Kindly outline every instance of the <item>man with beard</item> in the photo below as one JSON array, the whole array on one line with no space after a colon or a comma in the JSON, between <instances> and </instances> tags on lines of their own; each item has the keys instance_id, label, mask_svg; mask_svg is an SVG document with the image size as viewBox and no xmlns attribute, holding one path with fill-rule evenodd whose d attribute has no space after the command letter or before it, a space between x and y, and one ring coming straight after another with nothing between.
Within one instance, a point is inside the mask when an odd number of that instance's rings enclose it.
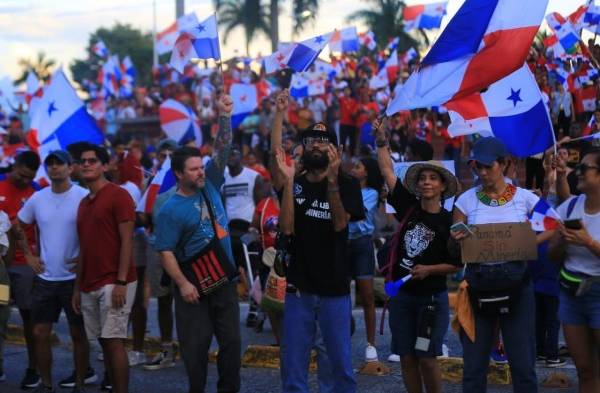
<instances>
[{"instance_id":1,"label":"man with beard","mask_svg":"<svg viewBox=\"0 0 600 393\"><path fill-rule=\"evenodd\" d=\"M309 358L318 324L323 337L331 365L334 388L336 392L356 392L356 383L353 376L350 334L351 326L351 307L348 264L345 253L348 233L348 222L364 219L364 211L360 187L357 181L340 173L341 150L336 147L337 137L324 123L316 123L302 134L305 149L302 160L306 172L296 177L293 164L286 162L285 155L281 148L277 153L277 168L284 183L279 224L282 232L293 237L290 262L287 273L288 288L285 300L284 323L284 343L286 350L283 356L287 371L283 377L283 392L308 392L308 370Z\"/></svg>"}]
</instances>

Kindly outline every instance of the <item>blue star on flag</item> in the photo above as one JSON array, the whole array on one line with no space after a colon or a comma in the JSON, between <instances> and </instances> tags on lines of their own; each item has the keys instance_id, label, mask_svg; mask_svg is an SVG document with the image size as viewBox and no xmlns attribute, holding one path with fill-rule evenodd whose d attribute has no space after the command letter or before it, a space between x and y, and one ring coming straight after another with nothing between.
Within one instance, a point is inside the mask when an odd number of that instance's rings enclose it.
<instances>
[{"instance_id":1,"label":"blue star on flag","mask_svg":"<svg viewBox=\"0 0 600 393\"><path fill-rule=\"evenodd\" d=\"M511 95L506 99L508 100L512 100L513 102L514 107L516 107L518 101L519 102L523 102L523 101L520 96L521 89L516 90L516 91L511 88Z\"/></svg>"},{"instance_id":2,"label":"blue star on flag","mask_svg":"<svg viewBox=\"0 0 600 393\"><path fill-rule=\"evenodd\" d=\"M315 39L315 42L319 44L321 44L324 40L325 39L321 36L317 36Z\"/></svg>"},{"instance_id":3,"label":"blue star on flag","mask_svg":"<svg viewBox=\"0 0 600 393\"><path fill-rule=\"evenodd\" d=\"M196 28L200 33L204 32L206 29L206 28L203 24L199 24Z\"/></svg>"},{"instance_id":4,"label":"blue star on flag","mask_svg":"<svg viewBox=\"0 0 600 393\"><path fill-rule=\"evenodd\" d=\"M55 101L51 102L49 106L47 111L48 113L48 117L52 117L51 116L54 111L57 111L57 108L55 106Z\"/></svg>"}]
</instances>

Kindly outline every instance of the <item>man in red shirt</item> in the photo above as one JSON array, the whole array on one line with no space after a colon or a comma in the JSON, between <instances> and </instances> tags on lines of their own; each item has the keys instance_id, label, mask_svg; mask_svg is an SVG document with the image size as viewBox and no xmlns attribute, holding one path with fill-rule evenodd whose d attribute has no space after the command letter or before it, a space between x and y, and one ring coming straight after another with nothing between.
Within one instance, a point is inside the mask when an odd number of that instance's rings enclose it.
<instances>
[{"instance_id":1,"label":"man in red shirt","mask_svg":"<svg viewBox=\"0 0 600 393\"><path fill-rule=\"evenodd\" d=\"M21 388L36 388L40 383L40 378L36 370L36 361L34 351L33 326L31 319L31 292L33 285L34 272L27 263L22 249L17 246L18 242L26 237L33 254L37 255L36 238L33 226L25 226L24 230L17 231L15 225L9 233L11 246L6 257L10 282L11 297L18 307L23 323L24 334L28 353L28 366L24 377L21 383ZM0 175L0 209L8 215L12 223L16 222L17 214L25 202L40 187L33 180L40 164L40 160L36 152L26 151L17 155L11 171L8 175Z\"/></svg>"},{"instance_id":2,"label":"man in red shirt","mask_svg":"<svg viewBox=\"0 0 600 393\"><path fill-rule=\"evenodd\" d=\"M78 267L73 300L74 309L82 313L88 339L98 338L103 350L105 366L115 393L128 392L129 369L124 340L127 336L127 326L137 286L135 266L132 262L132 241L135 217L135 207L132 199L126 190L108 181L104 174L108 170L109 156L106 150L100 146L90 145L82 150L80 161L83 179L89 187L90 193L80 203L77 218L77 228L80 244L80 261Z\"/></svg>"},{"instance_id":3,"label":"man in red shirt","mask_svg":"<svg viewBox=\"0 0 600 393\"><path fill-rule=\"evenodd\" d=\"M355 154L357 147L358 130L356 124L356 119L358 115L359 107L358 103L355 99L351 97L351 89L347 86L344 90L343 95L339 98L340 110L340 144L345 147L350 146L350 154Z\"/></svg>"}]
</instances>

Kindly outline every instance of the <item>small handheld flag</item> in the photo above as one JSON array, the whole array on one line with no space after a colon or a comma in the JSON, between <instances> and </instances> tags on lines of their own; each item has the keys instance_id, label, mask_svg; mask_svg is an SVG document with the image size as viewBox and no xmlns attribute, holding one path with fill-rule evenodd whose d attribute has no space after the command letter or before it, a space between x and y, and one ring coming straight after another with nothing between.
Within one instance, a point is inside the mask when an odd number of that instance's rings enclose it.
<instances>
[{"instance_id":1,"label":"small handheld flag","mask_svg":"<svg viewBox=\"0 0 600 393\"><path fill-rule=\"evenodd\" d=\"M400 288L407 282L411 279L412 279L412 274L408 274L401 279L393 282L389 282L385 284L385 290L386 294L390 297L393 297L397 295Z\"/></svg>"}]
</instances>

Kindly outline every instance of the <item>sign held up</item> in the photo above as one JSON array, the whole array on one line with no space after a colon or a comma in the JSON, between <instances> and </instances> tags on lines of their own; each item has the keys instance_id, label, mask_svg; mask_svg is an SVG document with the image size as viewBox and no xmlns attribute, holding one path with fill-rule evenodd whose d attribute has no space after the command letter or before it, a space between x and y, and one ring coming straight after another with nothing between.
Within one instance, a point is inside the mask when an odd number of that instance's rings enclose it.
<instances>
[{"instance_id":1,"label":"sign held up","mask_svg":"<svg viewBox=\"0 0 600 393\"><path fill-rule=\"evenodd\" d=\"M485 224L469 226L474 234L466 238L461 241L461 254L463 263L476 263L533 260L537 259L537 249L536 234L531 228L530 222L520 223Z\"/></svg>"}]
</instances>

